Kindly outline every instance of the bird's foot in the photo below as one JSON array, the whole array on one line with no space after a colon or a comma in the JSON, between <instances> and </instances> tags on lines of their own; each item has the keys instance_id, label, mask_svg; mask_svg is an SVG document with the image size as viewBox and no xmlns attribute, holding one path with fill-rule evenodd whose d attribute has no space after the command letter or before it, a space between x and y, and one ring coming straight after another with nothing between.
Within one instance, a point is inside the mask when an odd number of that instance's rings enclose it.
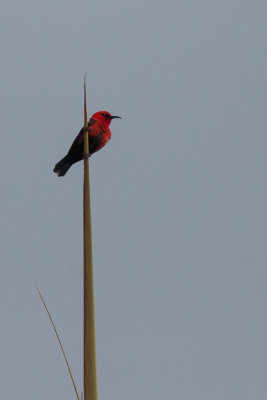
<instances>
[{"instance_id":1,"label":"bird's foot","mask_svg":"<svg viewBox=\"0 0 267 400\"><path fill-rule=\"evenodd\" d=\"M84 154L84 159L88 159L90 156L91 158L91 154Z\"/></svg>"}]
</instances>

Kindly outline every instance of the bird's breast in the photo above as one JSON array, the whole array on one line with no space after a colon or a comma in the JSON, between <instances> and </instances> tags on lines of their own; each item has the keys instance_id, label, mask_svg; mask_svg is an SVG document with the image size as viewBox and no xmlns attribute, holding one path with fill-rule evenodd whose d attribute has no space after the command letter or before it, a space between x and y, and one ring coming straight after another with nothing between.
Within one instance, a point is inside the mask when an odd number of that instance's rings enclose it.
<instances>
[{"instance_id":1,"label":"bird's breast","mask_svg":"<svg viewBox=\"0 0 267 400\"><path fill-rule=\"evenodd\" d=\"M89 132L90 148L90 152L91 154L99 150L104 147L111 137L111 133L109 129L103 129L99 130L97 135L90 135L90 130Z\"/></svg>"}]
</instances>

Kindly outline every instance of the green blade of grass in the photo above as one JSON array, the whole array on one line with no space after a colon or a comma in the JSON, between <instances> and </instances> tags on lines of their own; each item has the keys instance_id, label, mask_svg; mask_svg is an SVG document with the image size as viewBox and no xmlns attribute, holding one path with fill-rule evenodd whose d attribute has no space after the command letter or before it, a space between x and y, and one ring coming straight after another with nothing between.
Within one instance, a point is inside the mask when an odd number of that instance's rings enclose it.
<instances>
[{"instance_id":1,"label":"green blade of grass","mask_svg":"<svg viewBox=\"0 0 267 400\"><path fill-rule=\"evenodd\" d=\"M70 377L72 381L73 386L76 394L77 400L80 400L77 388L73 377L69 363L65 352L63 346L56 328L50 313L42 295L37 286L36 289L37 290L40 297L47 313L53 328L57 338L62 352L68 369Z\"/></svg>"}]
</instances>

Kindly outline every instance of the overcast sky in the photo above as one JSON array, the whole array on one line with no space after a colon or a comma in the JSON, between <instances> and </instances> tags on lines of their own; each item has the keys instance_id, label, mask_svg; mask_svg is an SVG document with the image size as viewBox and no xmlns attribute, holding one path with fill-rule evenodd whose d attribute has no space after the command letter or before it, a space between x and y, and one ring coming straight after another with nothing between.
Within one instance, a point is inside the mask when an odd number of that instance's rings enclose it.
<instances>
[{"instance_id":1,"label":"overcast sky","mask_svg":"<svg viewBox=\"0 0 267 400\"><path fill-rule=\"evenodd\" d=\"M0 168L1 189L0 370L0 399L73 400L75 396L59 346L34 287L39 286L54 318L70 361L78 387L82 392L82 198L83 164L79 163L72 167L64 178L58 178L52 171L56 162L64 156L83 123L83 77L87 72L88 114L104 109L124 119L111 121L112 139L105 148L90 158L93 231L98 377L99 399L118 400L197 400L246 400L266 398L266 322L265 258L264 241L264 200L266 196L266 86L267 78L266 25L267 5L262 1L212 0L59 1L2 0L0 10L1 73L0 86L1 123Z\"/></svg>"}]
</instances>

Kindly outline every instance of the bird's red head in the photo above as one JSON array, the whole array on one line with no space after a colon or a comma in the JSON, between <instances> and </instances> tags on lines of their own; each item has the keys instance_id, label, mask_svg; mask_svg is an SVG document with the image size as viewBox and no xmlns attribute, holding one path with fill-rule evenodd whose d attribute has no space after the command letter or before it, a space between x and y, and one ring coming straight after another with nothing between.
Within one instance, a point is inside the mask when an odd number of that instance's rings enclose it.
<instances>
[{"instance_id":1,"label":"bird's red head","mask_svg":"<svg viewBox=\"0 0 267 400\"><path fill-rule=\"evenodd\" d=\"M122 118L118 116L113 116L107 111L100 111L95 113L94 113L91 118L92 119L103 122L104 123L109 126L111 122L112 119L117 118Z\"/></svg>"}]
</instances>

